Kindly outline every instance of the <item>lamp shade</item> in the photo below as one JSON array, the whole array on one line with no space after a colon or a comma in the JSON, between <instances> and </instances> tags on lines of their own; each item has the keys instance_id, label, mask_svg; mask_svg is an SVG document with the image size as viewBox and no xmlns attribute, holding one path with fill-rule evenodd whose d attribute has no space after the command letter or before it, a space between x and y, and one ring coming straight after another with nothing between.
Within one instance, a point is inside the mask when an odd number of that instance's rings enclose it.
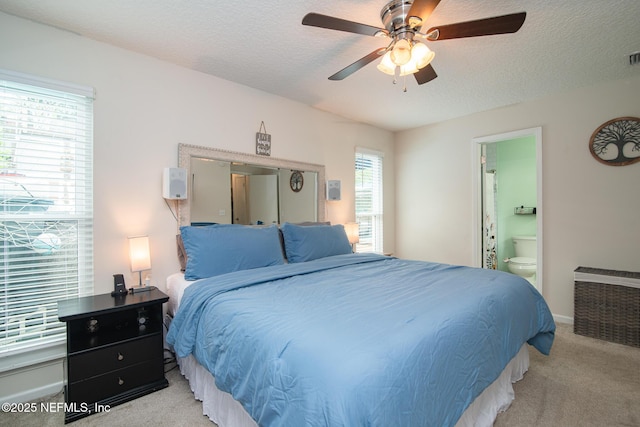
<instances>
[{"instance_id":1,"label":"lamp shade","mask_svg":"<svg viewBox=\"0 0 640 427\"><path fill-rule=\"evenodd\" d=\"M408 63L400 67L400 71L399 74L400 76L404 76L418 72L419 70L417 67L416 62L412 60Z\"/></svg>"},{"instance_id":2,"label":"lamp shade","mask_svg":"<svg viewBox=\"0 0 640 427\"><path fill-rule=\"evenodd\" d=\"M382 72L393 76L395 73L396 66L391 59L391 55L390 52L386 52L379 64L377 66L378 70L382 71Z\"/></svg>"},{"instance_id":3,"label":"lamp shade","mask_svg":"<svg viewBox=\"0 0 640 427\"><path fill-rule=\"evenodd\" d=\"M359 242L359 224L355 222L352 222L344 224L345 231L347 235L350 244L360 243Z\"/></svg>"},{"instance_id":4,"label":"lamp shade","mask_svg":"<svg viewBox=\"0 0 640 427\"><path fill-rule=\"evenodd\" d=\"M411 62L415 62L417 68L422 69L432 61L435 55L435 53L428 48L424 43L416 42L413 47L411 53Z\"/></svg>"},{"instance_id":5,"label":"lamp shade","mask_svg":"<svg viewBox=\"0 0 640 427\"><path fill-rule=\"evenodd\" d=\"M131 264L131 272L139 272L145 270L149 270L151 266L148 236L137 236L135 237L129 237L130 260Z\"/></svg>"},{"instance_id":6,"label":"lamp shade","mask_svg":"<svg viewBox=\"0 0 640 427\"><path fill-rule=\"evenodd\" d=\"M390 56L393 63L399 66L405 65L407 63L411 60L411 53L412 47L410 42L406 39L402 39L397 41L391 51Z\"/></svg>"}]
</instances>

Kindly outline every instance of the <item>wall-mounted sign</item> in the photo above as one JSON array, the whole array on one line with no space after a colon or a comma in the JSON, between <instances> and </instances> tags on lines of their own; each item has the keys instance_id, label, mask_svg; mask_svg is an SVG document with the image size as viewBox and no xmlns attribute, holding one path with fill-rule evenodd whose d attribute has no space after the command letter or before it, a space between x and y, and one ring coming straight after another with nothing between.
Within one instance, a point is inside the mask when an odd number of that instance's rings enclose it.
<instances>
[{"instance_id":1,"label":"wall-mounted sign","mask_svg":"<svg viewBox=\"0 0 640 427\"><path fill-rule=\"evenodd\" d=\"M640 161L640 118L632 117L621 117L609 121L601 125L592 135L589 142L589 149L594 158L600 162L608 165L617 166L622 166L631 164Z\"/></svg>"},{"instance_id":2,"label":"wall-mounted sign","mask_svg":"<svg viewBox=\"0 0 640 427\"><path fill-rule=\"evenodd\" d=\"M271 156L271 135L266 132L266 127L262 121L258 132L256 134L256 155Z\"/></svg>"}]
</instances>

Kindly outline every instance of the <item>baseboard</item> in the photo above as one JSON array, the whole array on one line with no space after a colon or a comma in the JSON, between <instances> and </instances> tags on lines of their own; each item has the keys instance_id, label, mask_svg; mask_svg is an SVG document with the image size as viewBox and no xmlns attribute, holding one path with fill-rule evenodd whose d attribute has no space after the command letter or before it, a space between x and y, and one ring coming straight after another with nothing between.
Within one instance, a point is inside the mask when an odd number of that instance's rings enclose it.
<instances>
[{"instance_id":1,"label":"baseboard","mask_svg":"<svg viewBox=\"0 0 640 427\"><path fill-rule=\"evenodd\" d=\"M568 324L573 325L574 323L574 319L575 318L566 316L554 314L553 316L554 320L558 323Z\"/></svg>"},{"instance_id":2,"label":"baseboard","mask_svg":"<svg viewBox=\"0 0 640 427\"><path fill-rule=\"evenodd\" d=\"M13 403L21 403L39 400L45 397L54 395L60 393L63 388L64 384L62 381L45 385L27 390L11 395L2 397L2 402Z\"/></svg>"}]
</instances>

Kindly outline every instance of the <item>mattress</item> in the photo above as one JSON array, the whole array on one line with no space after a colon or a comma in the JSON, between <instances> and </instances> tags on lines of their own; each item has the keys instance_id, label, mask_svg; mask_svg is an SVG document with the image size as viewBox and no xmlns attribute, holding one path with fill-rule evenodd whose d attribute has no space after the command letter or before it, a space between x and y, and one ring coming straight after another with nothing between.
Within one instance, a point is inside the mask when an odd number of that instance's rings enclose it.
<instances>
[{"instance_id":1,"label":"mattress","mask_svg":"<svg viewBox=\"0 0 640 427\"><path fill-rule=\"evenodd\" d=\"M183 272L178 272L169 276L166 281L167 292L170 297L167 306L167 311L170 316L173 317L179 308L180 302L184 293L185 289L195 282L186 280Z\"/></svg>"},{"instance_id":2,"label":"mattress","mask_svg":"<svg viewBox=\"0 0 640 427\"><path fill-rule=\"evenodd\" d=\"M192 354L184 358L178 358L181 373L188 381L195 398L203 403L203 414L220 427L257 427L256 423L236 400L228 393L221 391L216 387L215 380L211 373L196 361ZM488 427L493 426L497 414L508 409L515 396L512 384L522 379L529 366L529 356L527 344L524 344L518 353L508 364L497 379L479 395L467 409L457 423L455 427Z\"/></svg>"}]
</instances>

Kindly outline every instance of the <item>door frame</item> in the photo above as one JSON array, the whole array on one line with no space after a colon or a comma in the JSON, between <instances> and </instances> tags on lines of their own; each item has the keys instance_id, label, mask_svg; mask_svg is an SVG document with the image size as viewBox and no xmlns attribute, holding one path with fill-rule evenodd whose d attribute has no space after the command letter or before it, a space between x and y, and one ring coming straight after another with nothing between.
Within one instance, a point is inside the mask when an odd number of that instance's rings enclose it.
<instances>
[{"instance_id":1,"label":"door frame","mask_svg":"<svg viewBox=\"0 0 640 427\"><path fill-rule=\"evenodd\" d=\"M482 230L483 224L481 176L482 171L481 162L481 145L494 143L526 137L534 137L536 145L536 190L537 194L536 217L536 224L537 228L536 235L537 244L536 275L536 287L542 294L543 286L543 192L542 161L542 127L535 127L526 129L474 138L471 140L472 146L472 208L473 212L472 229L472 258L474 267L482 267Z\"/></svg>"}]
</instances>

